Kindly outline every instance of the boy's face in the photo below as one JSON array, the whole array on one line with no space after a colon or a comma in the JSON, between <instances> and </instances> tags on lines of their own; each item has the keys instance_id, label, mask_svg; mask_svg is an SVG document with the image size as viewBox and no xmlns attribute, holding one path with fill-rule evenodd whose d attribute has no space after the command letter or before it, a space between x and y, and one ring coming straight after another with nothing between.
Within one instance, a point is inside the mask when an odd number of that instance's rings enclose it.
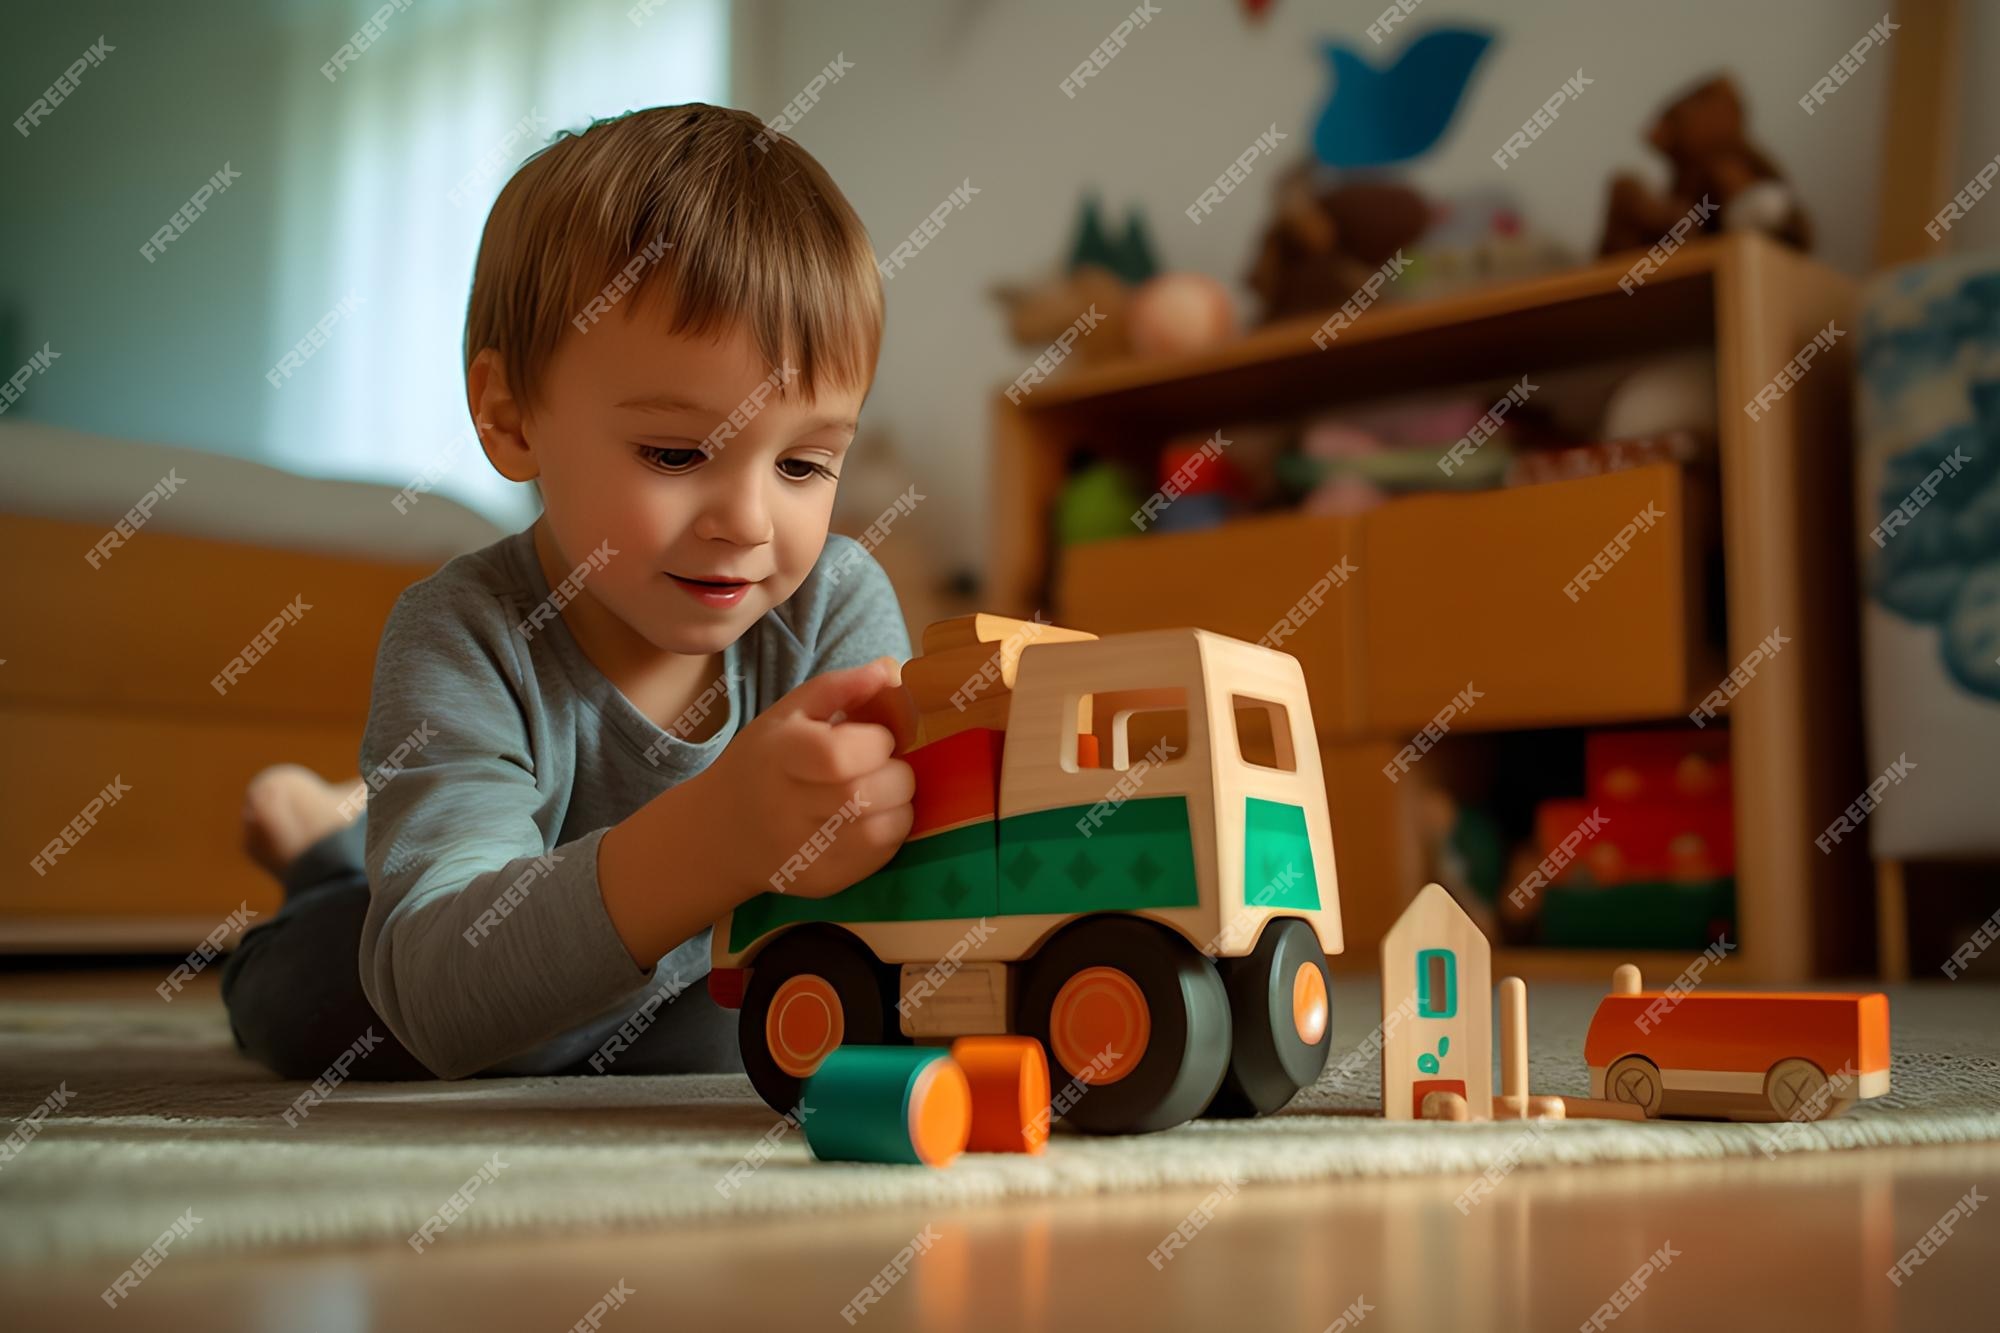
<instances>
[{"instance_id":1,"label":"boy's face","mask_svg":"<svg viewBox=\"0 0 2000 1333\"><path fill-rule=\"evenodd\" d=\"M663 313L633 300L582 333L566 332L548 367L542 401L521 423L537 467L549 531L568 569L589 562L582 591L662 652L708 655L720 651L797 590L823 550L835 496L836 483L867 387L824 388L816 402L802 399L796 368L770 369L742 329L713 342L666 333ZM592 559L601 546L617 553Z\"/></svg>"}]
</instances>

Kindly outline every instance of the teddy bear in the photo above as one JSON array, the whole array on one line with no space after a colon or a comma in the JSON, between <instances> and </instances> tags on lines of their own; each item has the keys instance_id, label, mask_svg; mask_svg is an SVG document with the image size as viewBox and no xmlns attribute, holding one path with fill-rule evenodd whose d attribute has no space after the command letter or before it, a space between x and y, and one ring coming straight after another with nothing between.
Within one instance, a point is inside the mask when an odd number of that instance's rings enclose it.
<instances>
[{"instance_id":1,"label":"teddy bear","mask_svg":"<svg viewBox=\"0 0 2000 1333\"><path fill-rule=\"evenodd\" d=\"M1746 138L1743 100L1727 75L1712 78L1671 103L1654 124L1647 141L1670 160L1674 171L1666 193L1659 195L1633 174L1620 174L1611 182L1601 255L1657 244L1683 217L1696 212L1701 233L1746 230L1762 231L1802 251L1811 249L1812 229L1793 191L1770 160Z\"/></svg>"},{"instance_id":2,"label":"teddy bear","mask_svg":"<svg viewBox=\"0 0 2000 1333\"><path fill-rule=\"evenodd\" d=\"M1384 262L1422 235L1429 222L1430 207L1415 189L1388 180L1364 180L1327 183L1315 163L1308 161L1286 172L1276 186L1275 216L1266 229L1246 282L1261 302L1260 322L1267 323L1295 314L1328 310L1349 298Z\"/></svg>"}]
</instances>

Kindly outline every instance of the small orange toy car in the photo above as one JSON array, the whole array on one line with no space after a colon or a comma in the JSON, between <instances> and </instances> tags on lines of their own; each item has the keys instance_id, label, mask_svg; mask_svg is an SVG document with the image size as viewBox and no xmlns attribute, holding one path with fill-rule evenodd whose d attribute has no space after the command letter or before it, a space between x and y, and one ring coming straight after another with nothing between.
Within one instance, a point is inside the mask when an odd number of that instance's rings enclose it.
<instances>
[{"instance_id":1,"label":"small orange toy car","mask_svg":"<svg viewBox=\"0 0 2000 1333\"><path fill-rule=\"evenodd\" d=\"M1668 990L1609 994L1599 1005L1584 1044L1593 1097L1636 1105L1649 1117L1684 1117L1742 1121L1817 1120L1842 1113L1858 1100L1881 1096L1890 1089L1888 1001L1882 993L1759 993Z\"/></svg>"}]
</instances>

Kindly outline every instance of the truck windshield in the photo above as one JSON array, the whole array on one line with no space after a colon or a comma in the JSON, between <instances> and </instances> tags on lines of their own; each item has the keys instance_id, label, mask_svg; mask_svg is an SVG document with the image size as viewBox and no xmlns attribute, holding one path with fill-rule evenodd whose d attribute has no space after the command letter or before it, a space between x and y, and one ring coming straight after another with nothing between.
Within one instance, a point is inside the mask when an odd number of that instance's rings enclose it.
<instances>
[{"instance_id":1,"label":"truck windshield","mask_svg":"<svg viewBox=\"0 0 2000 1333\"><path fill-rule=\"evenodd\" d=\"M1289 710L1282 703L1236 694L1232 698L1239 757L1245 764L1285 772L1297 772L1297 761Z\"/></svg>"},{"instance_id":2,"label":"truck windshield","mask_svg":"<svg viewBox=\"0 0 2000 1333\"><path fill-rule=\"evenodd\" d=\"M1124 771L1143 761L1155 767L1182 762L1189 756L1191 732L1187 690L1181 686L1102 692L1085 696L1085 705L1096 740L1097 763L1091 766Z\"/></svg>"}]
</instances>

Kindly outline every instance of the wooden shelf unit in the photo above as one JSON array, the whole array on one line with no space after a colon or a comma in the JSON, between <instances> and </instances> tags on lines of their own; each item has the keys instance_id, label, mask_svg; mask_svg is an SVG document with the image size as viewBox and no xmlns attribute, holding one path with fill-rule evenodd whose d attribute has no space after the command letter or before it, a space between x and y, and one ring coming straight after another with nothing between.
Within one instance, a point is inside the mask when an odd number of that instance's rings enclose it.
<instances>
[{"instance_id":1,"label":"wooden shelf unit","mask_svg":"<svg viewBox=\"0 0 2000 1333\"><path fill-rule=\"evenodd\" d=\"M1200 354L1079 369L1013 402L996 393L989 609L1107 632L1190 623L1254 639L1273 623L1263 583L1288 607L1319 571L1347 553L1360 571L1286 648L1307 664L1337 826L1365 830L1338 845L1351 951L1368 951L1420 886L1413 832L1368 826L1414 818L1387 781L1335 780L1338 757L1394 753L1474 664L1490 664L1508 689L1465 716L1466 730L1679 719L1773 629L1787 638L1728 712L1736 781L1738 948L1725 976L1776 983L1863 972L1874 966L1868 863L1858 838L1823 856L1813 842L1862 787L1850 492L1851 280L1759 236L1735 236L1689 243L1629 295L1618 287L1633 256L1442 298L1369 309L1323 351L1311 341L1321 317L1288 320ZM1049 512L1075 444L1147 456L1163 438L1356 403L1689 348L1712 353L1717 375L1719 513L1676 523L1661 542L1636 542L1599 589L1550 611L1549 570L1579 568L1612 534L1621 503L1681 484L1671 466L1515 490L1405 498L1350 520L1263 514L1201 533L1141 536L1072 549L1059 579L1052 568ZM1842 335L1787 395L1753 421L1741 408L1831 320ZM1728 643L1702 642L1697 560L1720 545ZM1542 975L1571 975L1602 956L1552 949L1510 952L1509 959ZM1511 676L1493 645L1522 622L1555 637L1517 636ZM1615 647L1641 666L1607 682L1597 647ZM1440 550L1458 559L1464 578L1441 582ZM1580 553L1566 567L1546 551Z\"/></svg>"}]
</instances>

